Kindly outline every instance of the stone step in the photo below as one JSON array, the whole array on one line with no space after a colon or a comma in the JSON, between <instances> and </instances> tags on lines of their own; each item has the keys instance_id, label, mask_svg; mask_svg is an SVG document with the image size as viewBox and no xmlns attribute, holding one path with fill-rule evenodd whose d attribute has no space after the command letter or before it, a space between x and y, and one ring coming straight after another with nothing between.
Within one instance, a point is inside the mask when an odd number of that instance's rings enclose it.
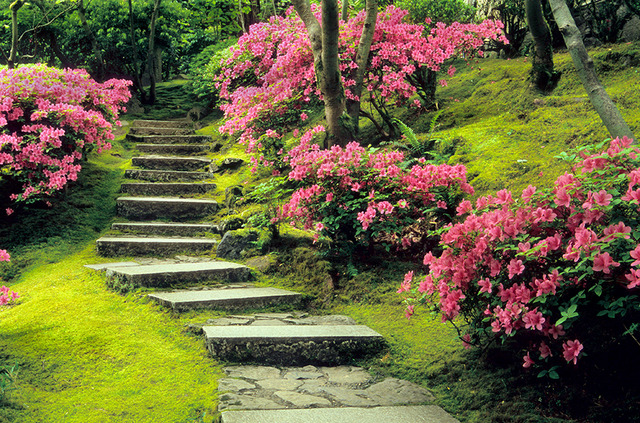
<instances>
[{"instance_id":1,"label":"stone step","mask_svg":"<svg viewBox=\"0 0 640 423\"><path fill-rule=\"evenodd\" d=\"M176 221L182 221L205 217L209 215L214 214L220 209L219 205L216 201L199 199L187 199L168 197L121 197L116 200L116 206L117 214L122 217L133 220L152 220L166 218Z\"/></svg>"},{"instance_id":2,"label":"stone step","mask_svg":"<svg viewBox=\"0 0 640 423\"><path fill-rule=\"evenodd\" d=\"M207 224L168 223L156 222L121 222L112 224L112 230L130 233L149 235L178 236L192 236L207 233L214 233L219 234L220 229L217 225Z\"/></svg>"},{"instance_id":3,"label":"stone step","mask_svg":"<svg viewBox=\"0 0 640 423\"><path fill-rule=\"evenodd\" d=\"M173 181L194 181L210 179L214 177L213 173L209 172L181 171L158 170L140 169L125 169L125 178L130 179L134 179L152 181L170 182Z\"/></svg>"},{"instance_id":4,"label":"stone step","mask_svg":"<svg viewBox=\"0 0 640 423\"><path fill-rule=\"evenodd\" d=\"M299 325L255 326L203 326L207 347L215 358L237 362L250 361L279 365L303 365L312 364L333 365L350 362L355 359L368 357L380 353L385 344L382 336L367 326L359 325Z\"/></svg>"},{"instance_id":5,"label":"stone step","mask_svg":"<svg viewBox=\"0 0 640 423\"><path fill-rule=\"evenodd\" d=\"M396 423L461 423L436 405L422 405L420 406L390 406L366 408L362 407L332 408L285 409L275 410L250 410L222 411L220 423L361 423L365 422Z\"/></svg>"},{"instance_id":6,"label":"stone step","mask_svg":"<svg viewBox=\"0 0 640 423\"><path fill-rule=\"evenodd\" d=\"M176 196L198 194L203 194L215 190L217 186L213 183L123 183L121 186L121 192L133 195L154 196L164 196L162 195Z\"/></svg>"},{"instance_id":7,"label":"stone step","mask_svg":"<svg viewBox=\"0 0 640 423\"><path fill-rule=\"evenodd\" d=\"M176 284L193 283L200 283L208 281L216 281L225 283L245 281L251 279L251 272L249 268L240 264L218 261L208 262L161 264L106 268L106 277L111 278L117 278L124 282L137 286L152 287L169 287Z\"/></svg>"},{"instance_id":8,"label":"stone step","mask_svg":"<svg viewBox=\"0 0 640 423\"><path fill-rule=\"evenodd\" d=\"M151 135L147 136L128 134L127 139L133 142L144 144L203 144L210 143L212 139L211 136L197 135Z\"/></svg>"},{"instance_id":9,"label":"stone step","mask_svg":"<svg viewBox=\"0 0 640 423\"><path fill-rule=\"evenodd\" d=\"M185 135L194 134L194 131L192 127L179 128L157 127L136 126L130 129L129 134L136 135Z\"/></svg>"},{"instance_id":10,"label":"stone step","mask_svg":"<svg viewBox=\"0 0 640 423\"><path fill-rule=\"evenodd\" d=\"M295 292L269 287L245 287L241 288L234 288L203 290L187 290L172 292L160 292L147 295L164 306L179 311L200 308L233 309L246 308L258 308L270 305L283 304L291 304L298 305L301 301L301 295Z\"/></svg>"},{"instance_id":11,"label":"stone step","mask_svg":"<svg viewBox=\"0 0 640 423\"><path fill-rule=\"evenodd\" d=\"M193 123L189 121L170 121L148 120L134 120L132 123L132 127L142 127L165 128L193 128Z\"/></svg>"},{"instance_id":12,"label":"stone step","mask_svg":"<svg viewBox=\"0 0 640 423\"><path fill-rule=\"evenodd\" d=\"M215 240L207 238L173 238L139 237L101 237L96 242L97 250L99 255L107 257L118 256L152 255L163 257L174 255L180 253L191 253L208 252L215 248L217 243Z\"/></svg>"},{"instance_id":13,"label":"stone step","mask_svg":"<svg viewBox=\"0 0 640 423\"><path fill-rule=\"evenodd\" d=\"M194 155L203 154L207 152L212 148L208 145L192 144L137 144L137 148L141 153L156 154L190 155Z\"/></svg>"},{"instance_id":14,"label":"stone step","mask_svg":"<svg viewBox=\"0 0 640 423\"><path fill-rule=\"evenodd\" d=\"M189 171L194 171L203 170L213 162L210 159L202 158L160 156L146 156L142 157L132 157L132 165L145 169L160 170Z\"/></svg>"}]
</instances>

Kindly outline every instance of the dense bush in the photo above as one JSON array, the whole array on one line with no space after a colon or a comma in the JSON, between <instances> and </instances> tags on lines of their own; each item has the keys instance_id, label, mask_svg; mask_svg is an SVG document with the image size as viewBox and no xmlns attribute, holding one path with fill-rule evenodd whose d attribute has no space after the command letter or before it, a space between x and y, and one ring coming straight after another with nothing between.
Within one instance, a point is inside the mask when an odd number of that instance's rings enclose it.
<instances>
[{"instance_id":1,"label":"dense bush","mask_svg":"<svg viewBox=\"0 0 640 423\"><path fill-rule=\"evenodd\" d=\"M601 152L593 148L580 150L579 155L562 155L565 159L575 161L575 174L566 173L558 178L553 189L539 190L530 185L518 200L507 190L478 199L474 208L468 200L461 202L457 212L464 220L445 229L440 242L442 253L437 257L429 252L423 260L430 272L411 288L411 275L407 276L399 291L412 291L408 313L413 313L415 302L437 310L444 320L460 325L465 345L478 345L497 338L505 342L513 339L525 351L523 367L545 365L542 374L557 376L551 365L563 362L575 364L580 356L596 346L594 339L604 330L609 339L637 333L640 310L640 165L640 149L630 146L631 140L625 138L612 141L609 148ZM615 318L615 334L607 325Z\"/></svg>"},{"instance_id":2,"label":"dense bush","mask_svg":"<svg viewBox=\"0 0 640 423\"><path fill-rule=\"evenodd\" d=\"M252 25L249 32L240 38L231 58L226 61L216 80L223 104L226 121L220 130L226 133L239 133L241 142L247 143L249 148L261 144L267 129L279 127L285 131L300 124L306 117L304 108L320 98L314 71L313 57L304 25L291 8L284 17L272 17L269 22ZM411 98L416 94L421 95L420 79L412 77L425 67L437 72L447 59L459 54L469 57L482 46L485 38L501 38L500 22L486 21L477 25L455 23L451 25L437 24L425 31L425 27L404 22L407 11L390 6L379 14L370 55L370 64L364 79L364 92L359 100L370 103L384 123L377 122L375 114L361 112L379 125L395 126L388 109L401 105L421 105L420 99ZM364 11L341 25L339 45L340 67L347 98L356 100L350 88L355 84L352 73L357 66L354 60L365 16ZM455 70L449 67L448 71L451 76ZM315 14L321 11L316 7Z\"/></svg>"},{"instance_id":3,"label":"dense bush","mask_svg":"<svg viewBox=\"0 0 640 423\"><path fill-rule=\"evenodd\" d=\"M277 219L300 223L307 229L316 229L316 239L321 237L329 243L328 253L337 258L350 258L357 249L366 249L376 243L384 245L388 248L407 248L417 241L404 231L408 227L421 227L426 233L434 221L449 222L463 194L474 192L466 180L466 168L461 165L430 165L423 161L410 167L400 151L377 151L364 148L354 141L344 148L336 146L326 150L313 143L313 138L323 133L323 127L317 127L302 136L299 144L288 153L287 160L292 169L288 175L288 179L299 182L298 190L294 191L289 202L283 206Z\"/></svg>"}]
</instances>

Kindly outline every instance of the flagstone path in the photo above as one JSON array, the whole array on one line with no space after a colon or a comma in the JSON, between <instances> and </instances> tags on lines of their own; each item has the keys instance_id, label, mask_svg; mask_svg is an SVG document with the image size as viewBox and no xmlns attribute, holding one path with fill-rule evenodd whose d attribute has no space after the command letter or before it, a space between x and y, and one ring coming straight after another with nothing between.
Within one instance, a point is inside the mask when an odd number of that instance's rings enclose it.
<instances>
[{"instance_id":1,"label":"flagstone path","mask_svg":"<svg viewBox=\"0 0 640 423\"><path fill-rule=\"evenodd\" d=\"M131 286L162 288L148 297L176 311L203 308L232 310L234 314L209 320L201 325L191 325L190 330L202 335L206 346L213 358L230 364L223 368L226 376L219 381L219 423L352 423L377 421L381 423L454 423L459 422L433 403L434 397L425 389L408 381L371 375L365 369L351 365L355 359L377 356L385 349L385 342L380 334L346 316L313 316L303 310L286 313L243 313L242 310L282 304L300 306L301 294L285 290L252 286L251 270L245 265L210 259L222 234L217 226L201 221L223 208L206 195L217 188L213 182L212 162L206 155L209 150L210 137L195 135L189 122L135 120L128 135L143 155L132 159L133 168L126 171L122 190L123 196L117 199L117 214L126 221L113 223L112 234L98 239L96 243L98 254L109 257L126 256L138 257L133 261L86 266L106 273L106 277Z\"/></svg>"}]
</instances>

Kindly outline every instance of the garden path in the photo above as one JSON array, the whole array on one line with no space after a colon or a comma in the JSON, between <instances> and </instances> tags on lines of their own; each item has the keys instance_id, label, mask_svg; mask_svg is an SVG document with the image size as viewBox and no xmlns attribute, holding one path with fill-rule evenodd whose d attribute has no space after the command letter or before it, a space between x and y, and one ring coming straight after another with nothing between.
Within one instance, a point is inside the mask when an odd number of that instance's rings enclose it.
<instances>
[{"instance_id":1,"label":"garden path","mask_svg":"<svg viewBox=\"0 0 640 423\"><path fill-rule=\"evenodd\" d=\"M242 310L255 310L268 306L288 304L295 309L301 309L301 294L281 289L252 286L252 270L241 264L211 259L222 231L218 226L200 221L221 209L220 205L206 196L218 187L212 182L211 160L206 157L211 141L209 137L195 135L189 121L134 121L128 136L142 155L132 159L133 168L126 171L127 182L122 184L123 196L117 199L117 214L127 220L113 224L112 234L97 240L97 251L104 256L134 256L135 261L89 265L93 269L105 271L110 285L122 288L149 287L161 289L148 297L178 312L195 308L226 309L230 313L226 317L209 319L201 325L191 325L191 330L201 334L212 357L228 364L219 382L218 407L220 423L352 423L370 421L390 423L454 423L459 422L433 403L434 397L425 389L408 381L372 375L363 368L351 365L355 359L376 356L385 348L383 336L344 315L313 316L303 310L280 313L247 313Z\"/></svg>"}]
</instances>

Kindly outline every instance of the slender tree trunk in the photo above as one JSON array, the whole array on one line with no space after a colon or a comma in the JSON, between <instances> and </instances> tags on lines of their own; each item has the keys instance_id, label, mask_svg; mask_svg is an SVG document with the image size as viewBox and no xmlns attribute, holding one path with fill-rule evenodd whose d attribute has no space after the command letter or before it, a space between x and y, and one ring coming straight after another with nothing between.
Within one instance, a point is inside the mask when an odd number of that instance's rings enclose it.
<instances>
[{"instance_id":1,"label":"slender tree trunk","mask_svg":"<svg viewBox=\"0 0 640 423\"><path fill-rule=\"evenodd\" d=\"M78 0L77 7L77 11L85 33L87 37L90 41L93 53L97 63L97 72L96 79L101 81L104 77L105 71L104 63L101 51L98 45L96 38L87 21L84 7L83 0Z\"/></svg>"},{"instance_id":2,"label":"slender tree trunk","mask_svg":"<svg viewBox=\"0 0 640 423\"><path fill-rule=\"evenodd\" d=\"M73 68L74 66L70 61L66 55L62 52L57 42L57 38L53 32L49 31L47 35L48 41L52 51L55 56L60 61L63 68Z\"/></svg>"},{"instance_id":3,"label":"slender tree trunk","mask_svg":"<svg viewBox=\"0 0 640 423\"><path fill-rule=\"evenodd\" d=\"M362 93L364 76L366 72L367 68L370 50L374 34L377 19L378 7L377 0L366 0L366 14L362 32L359 43L355 61L357 65L353 77L355 84L351 90L357 100L347 100L347 112L350 118L356 135L359 133L359 120L361 104L360 98Z\"/></svg>"},{"instance_id":4,"label":"slender tree trunk","mask_svg":"<svg viewBox=\"0 0 640 423\"><path fill-rule=\"evenodd\" d=\"M156 96L157 61L155 43L156 23L159 11L161 0L154 0L154 9L152 14L150 26L149 43L147 62L150 83L149 92L149 96L147 100L147 104L151 105L155 104Z\"/></svg>"},{"instance_id":5,"label":"slender tree trunk","mask_svg":"<svg viewBox=\"0 0 640 423\"><path fill-rule=\"evenodd\" d=\"M342 4L341 15L341 20L345 22L348 20L349 14L349 4L348 0L343 0Z\"/></svg>"},{"instance_id":6,"label":"slender tree trunk","mask_svg":"<svg viewBox=\"0 0 640 423\"><path fill-rule=\"evenodd\" d=\"M141 77L141 68L140 64L138 60L138 52L136 39L135 35L134 18L133 11L132 0L128 0L129 12L129 23L130 39L132 51L132 63L134 71L133 72L133 80L134 86L140 95L140 99L142 103L146 103L147 99L146 92L142 84Z\"/></svg>"},{"instance_id":7,"label":"slender tree trunk","mask_svg":"<svg viewBox=\"0 0 640 423\"><path fill-rule=\"evenodd\" d=\"M588 54L579 31L567 5L565 0L549 0L553 15L563 36L579 76L592 104L613 138L625 136L635 139L634 135L617 108L607 93L596 75L593 61Z\"/></svg>"},{"instance_id":8,"label":"slender tree trunk","mask_svg":"<svg viewBox=\"0 0 640 423\"><path fill-rule=\"evenodd\" d=\"M11 45L10 54L8 60L8 68L13 69L16 64L18 44L19 35L18 30L18 22L17 18L18 10L25 4L26 0L15 0L9 7L11 12L12 24L11 30L12 32Z\"/></svg>"},{"instance_id":9,"label":"slender tree trunk","mask_svg":"<svg viewBox=\"0 0 640 423\"><path fill-rule=\"evenodd\" d=\"M561 74L553 69L554 68L551 33L544 17L540 0L525 0L525 7L527 22L528 26L533 38L535 47L535 52L533 57L531 74L533 82L537 88L543 91L549 91L553 89L557 83Z\"/></svg>"}]
</instances>

